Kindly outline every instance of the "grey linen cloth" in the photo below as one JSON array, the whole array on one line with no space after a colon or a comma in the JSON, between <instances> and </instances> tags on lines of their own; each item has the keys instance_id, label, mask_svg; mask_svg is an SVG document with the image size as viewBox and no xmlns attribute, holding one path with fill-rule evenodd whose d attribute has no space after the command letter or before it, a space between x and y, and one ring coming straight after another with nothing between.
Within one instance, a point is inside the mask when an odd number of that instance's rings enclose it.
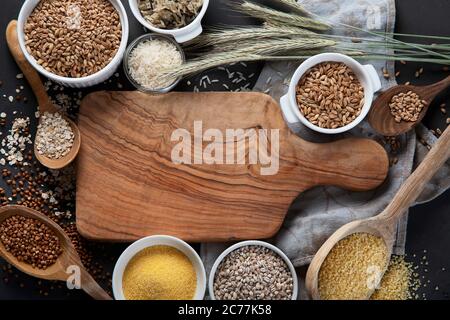
<instances>
[{"instance_id":1,"label":"grey linen cloth","mask_svg":"<svg viewBox=\"0 0 450 320\"><path fill-rule=\"evenodd\" d=\"M329 236L341 226L351 221L373 216L381 212L391 200L399 188L415 167L424 157L428 150L416 138L416 133L411 132L398 137L401 146L396 155L398 162L391 167L388 178L382 186L370 192L352 192L333 187L317 187L301 194L292 204L282 228L272 242L287 254L296 267L307 265L318 249ZM337 23L343 23L370 30L393 32L395 21L395 0L302 0L301 2L308 10ZM266 63L254 90L269 93L276 101L287 92L290 79L300 62ZM430 201L448 189L450 185L450 166L448 162L427 186L418 203ZM217 257L229 244L208 243L202 245L201 253L208 272ZM386 68L390 75L395 75L394 63L383 61L366 61L374 66L379 72L383 90L396 84L395 79L387 80L382 76L382 69ZM342 139L349 136L368 137L383 142L384 138L375 134L366 122L352 131L334 138ZM319 135L300 124L289 127L304 139L315 142L326 142L330 138ZM397 239L394 249L394 254L404 254L406 237L407 215L398 224ZM433 145L437 138L421 125L416 131L429 145ZM356 36L338 27L334 32L339 35ZM388 152L390 146L386 145Z\"/></svg>"}]
</instances>

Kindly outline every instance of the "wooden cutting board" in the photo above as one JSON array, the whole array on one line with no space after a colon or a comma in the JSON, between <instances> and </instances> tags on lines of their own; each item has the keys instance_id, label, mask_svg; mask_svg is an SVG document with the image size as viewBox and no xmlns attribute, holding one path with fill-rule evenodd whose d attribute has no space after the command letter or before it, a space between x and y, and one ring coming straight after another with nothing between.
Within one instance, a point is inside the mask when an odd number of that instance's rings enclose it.
<instances>
[{"instance_id":1,"label":"wooden cutting board","mask_svg":"<svg viewBox=\"0 0 450 320\"><path fill-rule=\"evenodd\" d=\"M82 102L78 124L82 135L82 145L78 160L76 213L78 230L87 238L110 241L131 241L148 235L161 234L173 235L188 241L220 241L269 238L279 230L290 205L301 192L318 185L334 185L353 190L369 190L377 187L385 180L388 169L388 158L384 149L373 140L353 138L326 144L315 144L302 140L288 129L282 117L278 104L269 96L258 93L176 93L154 96L136 92L99 92L88 95ZM194 134L194 121L202 121L203 133L208 129L218 129L225 137L226 129L271 129L267 131L269 151L277 139L272 134L274 129L279 129L279 171L273 175L261 175L261 169L270 165L249 164L248 157L244 164L176 164L171 159L172 150L182 140L170 141L175 129L185 129L184 134ZM245 136L221 140L215 136L226 157L226 147ZM201 150L211 144L199 138L200 147L191 152L201 156ZM247 155L251 152L247 143L244 150Z\"/></svg>"}]
</instances>

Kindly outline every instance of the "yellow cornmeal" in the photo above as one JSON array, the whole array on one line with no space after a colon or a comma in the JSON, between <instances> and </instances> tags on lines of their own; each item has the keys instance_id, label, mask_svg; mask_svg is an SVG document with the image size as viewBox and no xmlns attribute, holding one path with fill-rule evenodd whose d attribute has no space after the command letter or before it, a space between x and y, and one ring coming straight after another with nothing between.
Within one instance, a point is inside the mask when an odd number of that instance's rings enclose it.
<instances>
[{"instance_id":1,"label":"yellow cornmeal","mask_svg":"<svg viewBox=\"0 0 450 320\"><path fill-rule=\"evenodd\" d=\"M189 258L180 251L172 247L163 245L150 247L143 250L138 253L131 259L124 272L123 279L123 289L124 295L127 300L190 300L194 298L196 287L196 272Z\"/></svg>"}]
</instances>

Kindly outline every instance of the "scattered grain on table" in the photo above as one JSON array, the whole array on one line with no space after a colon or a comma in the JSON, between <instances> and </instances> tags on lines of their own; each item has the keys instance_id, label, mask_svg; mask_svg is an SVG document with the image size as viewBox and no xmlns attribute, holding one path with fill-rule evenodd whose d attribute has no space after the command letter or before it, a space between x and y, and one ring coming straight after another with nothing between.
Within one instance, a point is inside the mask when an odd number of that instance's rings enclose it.
<instances>
[{"instance_id":1,"label":"scattered grain on table","mask_svg":"<svg viewBox=\"0 0 450 320\"><path fill-rule=\"evenodd\" d=\"M0 189L0 205L4 206L13 204L22 205L40 212L59 224L66 232L74 245L81 259L83 264L94 277L111 295L111 273L104 269L102 261L109 261L113 262L115 258L104 244L89 241L81 237L77 230L75 222L75 167L71 165L60 170L51 170L44 167L34 158L31 135L31 128L35 120L23 115L21 110L14 110L16 102L12 106L8 106L9 111L5 112L7 117L2 119L8 119L0 133L3 137L1 150L6 152L0 156L0 163L3 167L0 170L3 185ZM77 112L82 96L81 91L67 90L60 85L47 80L45 86L52 98L61 106L61 110L73 114ZM36 280L30 281L26 288L28 290L33 290L45 297L50 295L54 291L58 289L60 294L73 295L67 290L65 285L58 282ZM0 280L9 286L20 288L21 273L5 262L0 262ZM11 164L7 163L8 156L16 160Z\"/></svg>"},{"instance_id":2,"label":"scattered grain on table","mask_svg":"<svg viewBox=\"0 0 450 320\"><path fill-rule=\"evenodd\" d=\"M389 266L381 281L379 289L376 290L371 297L371 300L408 300L417 298L417 292L421 286L419 275L415 272L413 263L407 262L403 256L392 256Z\"/></svg>"}]
</instances>

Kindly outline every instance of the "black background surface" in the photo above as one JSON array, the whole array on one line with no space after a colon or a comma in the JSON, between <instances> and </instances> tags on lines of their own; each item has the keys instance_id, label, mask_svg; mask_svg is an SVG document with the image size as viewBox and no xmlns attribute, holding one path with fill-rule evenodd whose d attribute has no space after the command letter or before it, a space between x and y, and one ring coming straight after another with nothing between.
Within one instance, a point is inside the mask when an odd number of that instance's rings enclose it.
<instances>
[{"instance_id":1,"label":"black background surface","mask_svg":"<svg viewBox=\"0 0 450 320\"><path fill-rule=\"evenodd\" d=\"M450 223L449 206L450 192L446 192L439 198L425 205L418 206L410 210L407 245L408 260L414 261L419 267L420 276L427 286L421 289L419 298L423 298L422 293L428 299L449 299L450 289L450 257L449 249L450 243ZM450 36L450 21L448 15L450 11L450 0L397 0L397 17L396 32L403 33L428 34ZM14 78L19 72L7 49L4 32L9 21L17 17L22 1L18 0L2 0L0 11L0 79L5 83L0 88L0 112L7 112L9 119L13 118L12 113L15 109L20 114L31 118L33 131L36 125L34 115L36 105L32 93L24 80L25 90L21 93L29 98L28 104L18 103L12 104L1 96L5 94L13 94L18 81ZM38 284L36 280L18 272L8 273L0 269L0 299L83 299L87 297L81 292L69 292L64 289L47 290L54 284L46 283ZM422 77L415 79L414 74L419 67L417 64L397 65L401 73L398 79L399 84L410 80L414 84L428 84L441 79L449 74L442 71L440 66L424 65L425 71ZM226 10L223 5L227 0L212 0L205 19L205 24L240 24L251 23L250 19L239 16ZM425 122L430 128L445 128L445 118L440 114L438 106L447 101L447 109L450 114L450 96L448 90L436 100ZM114 260L102 258L106 256L118 257L125 245L107 245L103 252L99 252L98 258L107 269L112 271ZM129 12L130 29L130 42L145 31ZM247 74L258 73L263 64L256 63L241 71ZM227 79L223 73L216 70L207 72L218 79ZM117 90L116 84L91 88L90 91L106 88ZM193 90L185 81L179 85L178 90ZM38 293L43 286L49 293L47 298ZM121 81L125 89L132 89L122 76ZM224 90L218 85L215 89L212 85L209 89ZM128 1L121 0L127 8ZM5 187L4 182L0 181L0 187ZM8 283L3 282L3 278L8 278ZM422 257L426 256L427 266ZM192 82L199 81L197 76ZM236 66L237 70L243 67ZM257 75L252 79L257 80Z\"/></svg>"}]
</instances>

